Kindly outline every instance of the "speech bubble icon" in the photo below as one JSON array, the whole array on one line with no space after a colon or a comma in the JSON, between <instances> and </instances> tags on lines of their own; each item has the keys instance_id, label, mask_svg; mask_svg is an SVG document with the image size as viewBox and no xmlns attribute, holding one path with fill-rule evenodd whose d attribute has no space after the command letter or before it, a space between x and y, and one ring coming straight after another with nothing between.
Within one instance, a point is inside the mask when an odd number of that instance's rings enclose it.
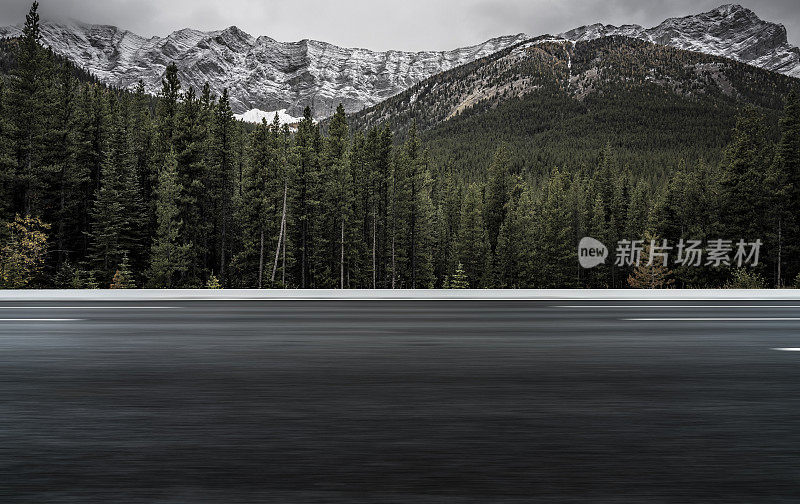
<instances>
[{"instance_id":1,"label":"speech bubble icon","mask_svg":"<svg viewBox=\"0 0 800 504\"><path fill-rule=\"evenodd\" d=\"M586 269L590 269L605 263L608 256L608 248L602 243L594 238L586 237L580 241L578 248L579 260L581 266Z\"/></svg>"}]
</instances>

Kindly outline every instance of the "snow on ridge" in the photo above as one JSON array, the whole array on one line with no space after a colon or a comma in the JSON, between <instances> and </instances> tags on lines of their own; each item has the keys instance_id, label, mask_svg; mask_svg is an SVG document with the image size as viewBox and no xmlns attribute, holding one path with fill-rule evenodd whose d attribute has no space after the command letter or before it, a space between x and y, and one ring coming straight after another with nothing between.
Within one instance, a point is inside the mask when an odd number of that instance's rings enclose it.
<instances>
[{"instance_id":1,"label":"snow on ridge","mask_svg":"<svg viewBox=\"0 0 800 504\"><path fill-rule=\"evenodd\" d=\"M794 77L800 77L800 51L788 43L785 26L762 20L752 11L737 4L726 4L705 13L677 18L669 18L659 25L648 29L635 25L624 25L620 27L598 24L580 27L558 35L571 40L588 41L607 36L620 35L635 38L662 45L724 57Z\"/></svg>"},{"instance_id":2,"label":"snow on ridge","mask_svg":"<svg viewBox=\"0 0 800 504\"><path fill-rule=\"evenodd\" d=\"M168 64L175 61L184 88L201 89L207 81L216 95L227 87L234 112L245 120L260 121L264 116L270 123L276 111L282 121L295 121L309 105L318 119L328 117L341 102L347 112L356 112L389 98L434 75L532 39L526 34L503 36L472 46L446 51L405 52L342 48L319 41L279 42L265 36L255 38L235 27L209 32L190 29L179 30L165 37L146 38L112 26L86 24L77 22L59 24L47 21L42 23L42 42L108 84L131 89L143 80L147 93L158 94ZM637 25L616 26L600 24L585 26L556 36L546 35L539 41L565 39L574 43L611 35L622 35L663 45L725 57L791 76L800 77L800 50L788 44L785 29L782 25L761 20L751 11L736 5L725 5L706 13L667 20L657 27L646 29ZM0 28L0 37L19 35L19 26Z\"/></svg>"},{"instance_id":3,"label":"snow on ridge","mask_svg":"<svg viewBox=\"0 0 800 504\"><path fill-rule=\"evenodd\" d=\"M287 109L283 109L269 112L258 109L253 109L241 114L235 114L235 119L250 123L260 123L264 120L271 124L274 120L275 116L277 115L281 125L288 124L295 124L300 122L304 118L300 117L293 117L287 113Z\"/></svg>"}]
</instances>

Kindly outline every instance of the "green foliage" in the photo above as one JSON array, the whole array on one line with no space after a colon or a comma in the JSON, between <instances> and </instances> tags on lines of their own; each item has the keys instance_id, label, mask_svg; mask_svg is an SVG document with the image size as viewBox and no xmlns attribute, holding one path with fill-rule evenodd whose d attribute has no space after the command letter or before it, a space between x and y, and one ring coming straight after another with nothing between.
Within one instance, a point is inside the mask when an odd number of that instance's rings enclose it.
<instances>
[{"instance_id":1,"label":"green foliage","mask_svg":"<svg viewBox=\"0 0 800 504\"><path fill-rule=\"evenodd\" d=\"M129 113L126 100L119 103L110 98L106 108L110 130L108 151L102 163L98 190L90 213L91 221L88 261L100 279L110 279L117 265L126 257L140 258L143 251L142 220L143 209L140 194L139 183L128 143L128 127Z\"/></svg>"},{"instance_id":2,"label":"green foliage","mask_svg":"<svg viewBox=\"0 0 800 504\"><path fill-rule=\"evenodd\" d=\"M54 287L58 289L97 289L97 284L92 273L85 271L69 262L65 262L58 271L53 280Z\"/></svg>"},{"instance_id":3,"label":"green foliage","mask_svg":"<svg viewBox=\"0 0 800 504\"><path fill-rule=\"evenodd\" d=\"M645 246L641 258L640 264L635 268L633 273L628 279L628 283L631 288L638 289L662 289L671 287L674 283L671 272L662 258L651 256L653 249L653 243L657 247L663 246L663 240L650 234L645 235Z\"/></svg>"},{"instance_id":4,"label":"green foliage","mask_svg":"<svg viewBox=\"0 0 800 504\"><path fill-rule=\"evenodd\" d=\"M127 253L123 258L122 262L114 274L111 282L110 289L114 290L119 289L135 289L136 285L133 278L133 274L130 269Z\"/></svg>"},{"instance_id":5,"label":"green foliage","mask_svg":"<svg viewBox=\"0 0 800 504\"><path fill-rule=\"evenodd\" d=\"M53 224L50 253L9 240L21 232L0 230L6 282L19 286L87 287L144 284L154 287L359 288L499 287L503 288L628 287L628 283L680 287L721 287L731 282L728 268L677 267L669 273L614 265L613 259L592 270L580 270L575 251L579 239L589 235L612 247L621 239L640 240L648 233L670 240L763 239L762 265L746 272L776 286L800 274L800 109L797 80L727 60L617 37L575 44L551 43L514 47L438 75L366 111L347 118L341 106L332 118L317 124L309 107L295 131L277 121L250 126L235 121L227 91L215 97L209 85L198 91L183 88L176 65L168 65L159 97L148 97L141 82L134 93L107 88L39 45L38 11L33 6L22 37L0 45L0 222L10 222L15 214L36 215Z\"/></svg>"},{"instance_id":6,"label":"green foliage","mask_svg":"<svg viewBox=\"0 0 800 504\"><path fill-rule=\"evenodd\" d=\"M454 274L449 280L447 284L446 288L460 290L470 289L470 283L467 275L461 263L459 263Z\"/></svg>"},{"instance_id":7,"label":"green foliage","mask_svg":"<svg viewBox=\"0 0 800 504\"><path fill-rule=\"evenodd\" d=\"M151 262L148 276L151 287L156 288L173 288L178 280L177 276L188 271L190 244L179 244L183 222L180 221L178 203L181 199L183 189L178 180L177 163L174 153L171 151L160 173L156 199L157 219L156 235L151 250Z\"/></svg>"},{"instance_id":8,"label":"green foliage","mask_svg":"<svg viewBox=\"0 0 800 504\"><path fill-rule=\"evenodd\" d=\"M725 289L762 289L766 288L766 281L762 276L757 273L743 269L735 269L732 273L731 279L725 284Z\"/></svg>"},{"instance_id":9,"label":"green foliage","mask_svg":"<svg viewBox=\"0 0 800 504\"><path fill-rule=\"evenodd\" d=\"M21 217L17 215L14 221L7 223L8 239L0 251L0 286L13 289L21 289L31 285L44 268L47 249L47 232L50 228L49 224L43 223L40 219L29 216Z\"/></svg>"},{"instance_id":10,"label":"green foliage","mask_svg":"<svg viewBox=\"0 0 800 504\"><path fill-rule=\"evenodd\" d=\"M488 239L488 234L483 217L483 203L481 197L479 185L472 184L467 189L461 211L461 229L457 240L456 253L472 288L479 288L484 287L484 280L489 263L490 253Z\"/></svg>"},{"instance_id":11,"label":"green foliage","mask_svg":"<svg viewBox=\"0 0 800 504\"><path fill-rule=\"evenodd\" d=\"M218 290L222 289L222 286L219 280L215 275L211 274L206 284L205 288L209 290Z\"/></svg>"}]
</instances>

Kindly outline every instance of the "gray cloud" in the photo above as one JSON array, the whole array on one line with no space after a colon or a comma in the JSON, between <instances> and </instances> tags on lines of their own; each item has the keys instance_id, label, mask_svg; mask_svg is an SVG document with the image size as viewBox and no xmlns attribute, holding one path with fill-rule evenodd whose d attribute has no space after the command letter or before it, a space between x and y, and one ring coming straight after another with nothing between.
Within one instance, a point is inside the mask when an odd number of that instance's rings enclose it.
<instances>
[{"instance_id":1,"label":"gray cloud","mask_svg":"<svg viewBox=\"0 0 800 504\"><path fill-rule=\"evenodd\" d=\"M454 48L479 42L495 36L523 32L533 35L561 32L582 25L598 22L617 24L634 23L652 27L669 17L698 13L717 7L723 0L542 0L296 0L135 0L41 0L41 14L46 19L74 19L90 23L112 24L146 36L166 34L177 29L188 27L209 30L235 25L254 35L266 35L279 40L289 41L312 38L350 47L366 47L371 49L434 50ZM796 0L746 0L741 3L755 12L763 19L783 23L788 28L790 43L800 45L800 8ZM0 25L18 24L23 20L31 0L0 0Z\"/></svg>"}]
</instances>

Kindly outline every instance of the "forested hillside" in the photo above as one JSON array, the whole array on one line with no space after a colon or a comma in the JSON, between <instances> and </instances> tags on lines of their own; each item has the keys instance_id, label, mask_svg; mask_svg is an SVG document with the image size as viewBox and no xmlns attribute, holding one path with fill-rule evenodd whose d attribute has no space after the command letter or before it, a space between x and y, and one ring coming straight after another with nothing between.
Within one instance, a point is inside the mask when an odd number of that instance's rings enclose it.
<instances>
[{"instance_id":1,"label":"forested hillside","mask_svg":"<svg viewBox=\"0 0 800 504\"><path fill-rule=\"evenodd\" d=\"M617 38L602 39L584 44L528 43L435 77L376 108L348 119L342 110L320 127L308 109L296 132L277 123L248 126L234 120L227 95L181 87L174 64L169 67L159 97L104 88L40 46L35 6L20 40L4 42L1 63L9 69L0 84L0 285L13 288L72 287L422 288L437 287L623 287L641 285L633 269L609 265L588 271L579 269L575 247L588 234L612 246L620 239L763 239L762 265L744 275L724 266L669 270L661 286L708 287L792 284L800 271L800 108L793 79L724 60Z\"/></svg>"},{"instance_id":2,"label":"forested hillside","mask_svg":"<svg viewBox=\"0 0 800 504\"><path fill-rule=\"evenodd\" d=\"M512 163L526 171L546 172L555 166L568 168L587 167L596 162L598 151L610 144L621 162L652 176L673 172L678 159L719 162L722 148L728 143L736 118L746 104L753 105L766 119L771 135L777 135L777 121L790 89L800 90L799 80L726 59L657 45L635 39L616 36L578 43L538 38L428 79L410 90L352 117L355 129L387 125L402 137L415 120L434 161L475 174L484 172L498 143L507 142L512 154Z\"/></svg>"}]
</instances>

